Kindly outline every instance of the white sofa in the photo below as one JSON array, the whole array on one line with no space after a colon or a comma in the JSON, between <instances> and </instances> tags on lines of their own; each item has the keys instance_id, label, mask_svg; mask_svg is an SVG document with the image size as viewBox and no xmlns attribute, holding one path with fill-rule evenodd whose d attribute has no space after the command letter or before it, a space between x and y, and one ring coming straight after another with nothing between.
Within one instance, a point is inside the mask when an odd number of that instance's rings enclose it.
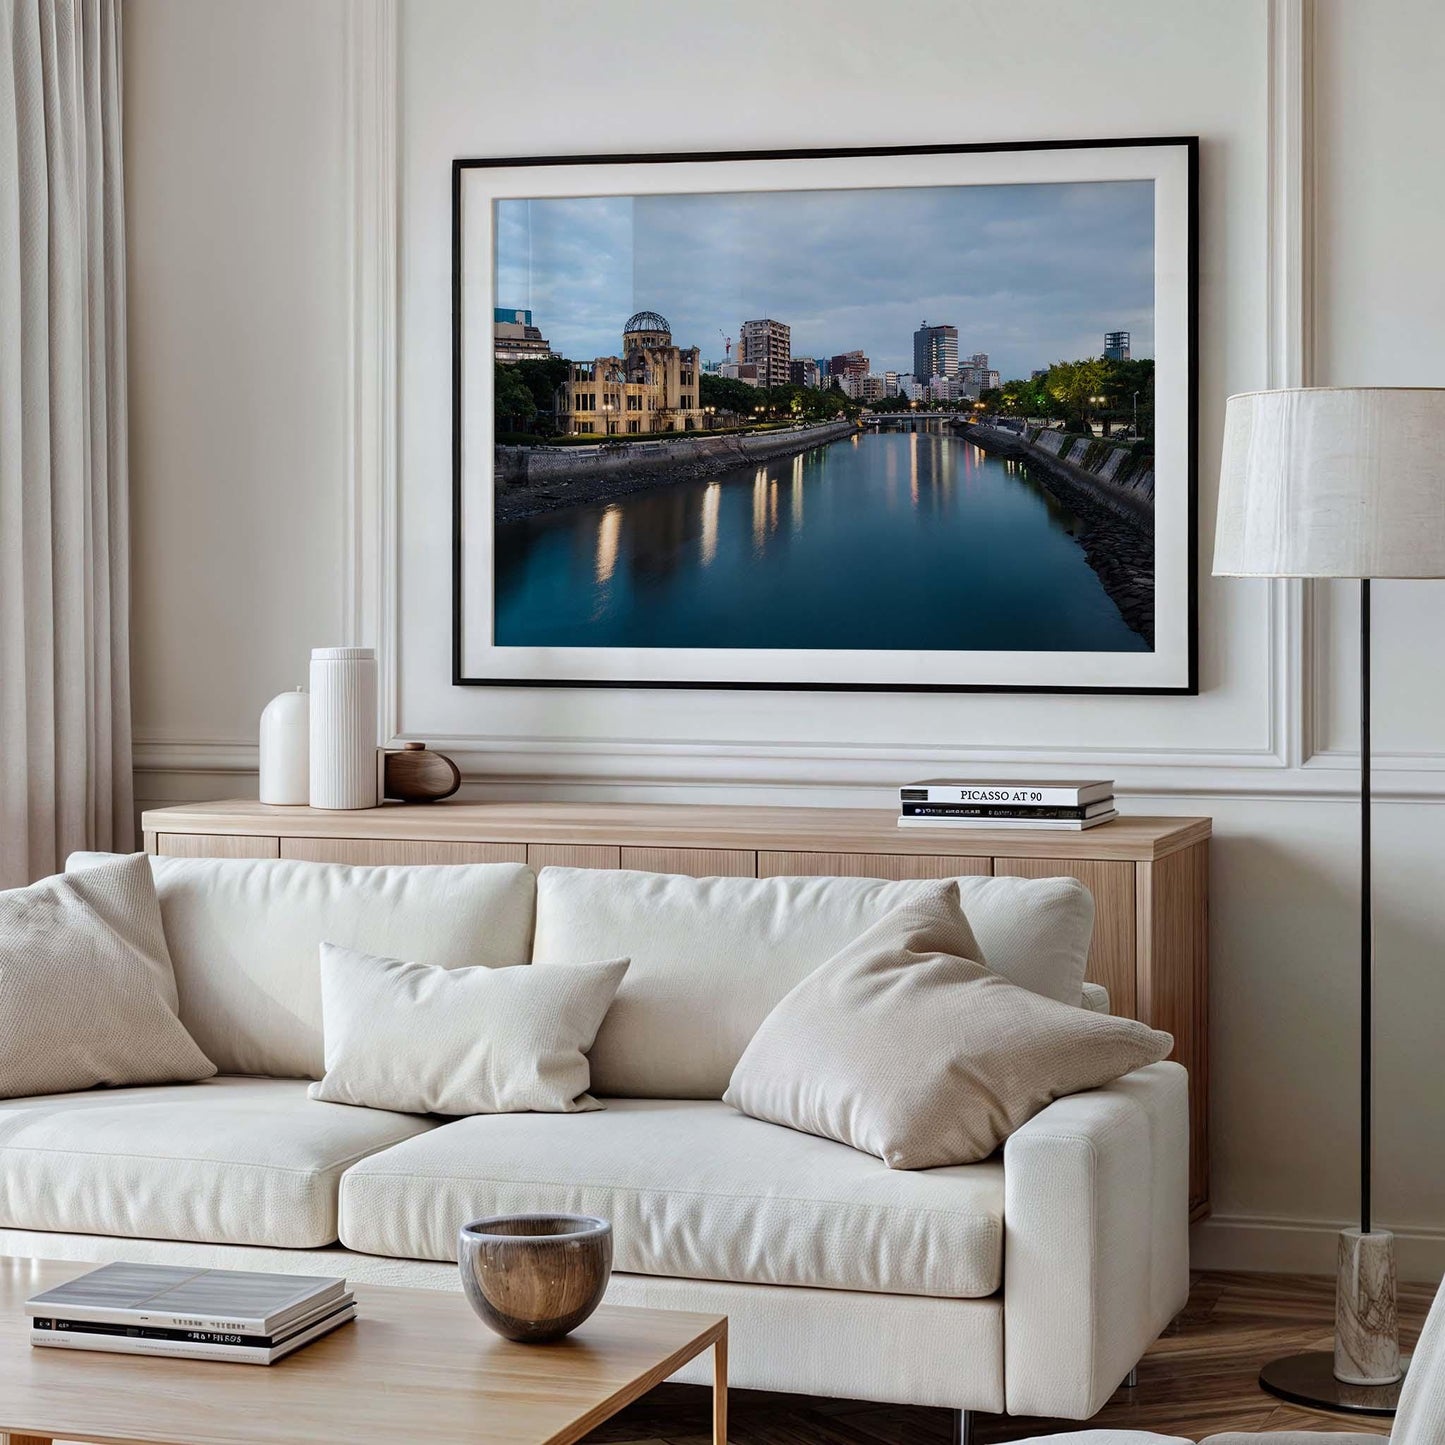
<instances>
[{"instance_id":1,"label":"white sofa","mask_svg":"<svg viewBox=\"0 0 1445 1445\"><path fill-rule=\"evenodd\" d=\"M1084 1420L1096 1412L1187 1299L1187 1079L1179 1066L1163 1062L1048 1107L1009 1140L1001 1156L975 1165L903 1173L847 1147L739 1115L719 1101L733 1065L764 1016L791 986L915 885L855 879L711 879L499 865L376 868L273 861L160 858L153 860L184 1022L221 1071L213 1081L0 1101L0 1252L90 1261L117 1258L342 1274L354 1280L455 1289L455 1232L466 1219L501 1211L562 1210L604 1214L615 1223L614 1303L725 1312L732 1319L732 1380L737 1386ZM546 965L628 954L634 961L590 1056L600 1113L484 1116L450 1121L310 1101L306 1087L323 1070L318 948L322 939L435 964ZM1082 962L1093 915L1088 893L1070 880L960 879L963 899L985 955L1050 989ZM1076 1001L1104 1007L1097 988Z\"/></svg>"}]
</instances>

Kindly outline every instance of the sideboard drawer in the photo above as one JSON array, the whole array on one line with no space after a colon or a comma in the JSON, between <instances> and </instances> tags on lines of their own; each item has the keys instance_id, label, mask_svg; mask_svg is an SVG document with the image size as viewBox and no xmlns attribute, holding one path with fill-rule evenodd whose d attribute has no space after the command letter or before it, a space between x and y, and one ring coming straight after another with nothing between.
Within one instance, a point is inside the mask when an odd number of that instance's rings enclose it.
<instances>
[{"instance_id":1,"label":"sideboard drawer","mask_svg":"<svg viewBox=\"0 0 1445 1445\"><path fill-rule=\"evenodd\" d=\"M527 845L450 841L288 837L280 840L280 858L359 865L418 865L496 863L526 863Z\"/></svg>"},{"instance_id":2,"label":"sideboard drawer","mask_svg":"<svg viewBox=\"0 0 1445 1445\"><path fill-rule=\"evenodd\" d=\"M623 869L698 877L757 877L757 854L751 850L708 849L655 847L621 847L620 865Z\"/></svg>"},{"instance_id":3,"label":"sideboard drawer","mask_svg":"<svg viewBox=\"0 0 1445 1445\"><path fill-rule=\"evenodd\" d=\"M526 861L535 870L550 866L615 870L621 867L621 847L608 845L530 843L526 845Z\"/></svg>"},{"instance_id":4,"label":"sideboard drawer","mask_svg":"<svg viewBox=\"0 0 1445 1445\"><path fill-rule=\"evenodd\" d=\"M1061 876L1077 878L1091 891L1095 902L1095 926L1085 977L1109 990L1112 1012L1137 1019L1136 869L1134 863L1106 860L994 858L994 875L1037 879Z\"/></svg>"},{"instance_id":5,"label":"sideboard drawer","mask_svg":"<svg viewBox=\"0 0 1445 1445\"><path fill-rule=\"evenodd\" d=\"M210 834L157 832L155 852L162 856L230 858L253 858L274 859L280 856L278 837L242 834Z\"/></svg>"},{"instance_id":6,"label":"sideboard drawer","mask_svg":"<svg viewBox=\"0 0 1445 1445\"><path fill-rule=\"evenodd\" d=\"M757 856L759 877L788 876L848 876L891 880L940 879L962 876L986 876L992 871L990 858L946 855L834 852L802 852L760 851Z\"/></svg>"}]
</instances>

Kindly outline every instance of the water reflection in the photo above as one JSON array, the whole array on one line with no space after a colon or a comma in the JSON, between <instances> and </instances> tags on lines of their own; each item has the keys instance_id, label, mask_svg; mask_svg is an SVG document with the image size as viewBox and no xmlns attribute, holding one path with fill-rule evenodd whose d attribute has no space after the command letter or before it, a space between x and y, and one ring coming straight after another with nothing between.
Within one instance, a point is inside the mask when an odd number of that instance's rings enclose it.
<instances>
[{"instance_id":1,"label":"water reflection","mask_svg":"<svg viewBox=\"0 0 1445 1445\"><path fill-rule=\"evenodd\" d=\"M1125 625L1074 540L1077 521L1034 482L1025 466L990 457L957 438L918 426L905 431L858 436L775 463L659 486L604 504L574 508L497 526L496 638L499 645L960 649L1143 650L1144 642Z\"/></svg>"},{"instance_id":2,"label":"water reflection","mask_svg":"<svg viewBox=\"0 0 1445 1445\"><path fill-rule=\"evenodd\" d=\"M703 495L701 529L701 562L704 567L710 566L716 555L718 538L718 522L721 499L721 483L711 482L707 486Z\"/></svg>"},{"instance_id":3,"label":"water reflection","mask_svg":"<svg viewBox=\"0 0 1445 1445\"><path fill-rule=\"evenodd\" d=\"M597 533L595 573L597 583L601 585L609 581L616 566L622 522L622 509L614 504L605 510L598 525Z\"/></svg>"}]
</instances>

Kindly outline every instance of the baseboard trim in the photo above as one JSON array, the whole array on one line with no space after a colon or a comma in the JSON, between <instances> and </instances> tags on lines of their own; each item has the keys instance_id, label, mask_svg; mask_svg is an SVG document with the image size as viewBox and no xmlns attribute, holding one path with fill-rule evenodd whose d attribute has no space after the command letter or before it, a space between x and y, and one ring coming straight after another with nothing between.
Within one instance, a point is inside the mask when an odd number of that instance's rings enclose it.
<instances>
[{"instance_id":1,"label":"baseboard trim","mask_svg":"<svg viewBox=\"0 0 1445 1445\"><path fill-rule=\"evenodd\" d=\"M1348 1226L1345 1221L1318 1221L1250 1216L1215 1216L1194 1225L1191 1234L1191 1266L1196 1269L1221 1270L1255 1273L1299 1273L1334 1276L1336 1268L1336 1241L1339 1230ZM1398 1278L1402 1280L1435 1283L1445 1276L1445 1231L1403 1228L1395 1231Z\"/></svg>"}]
</instances>

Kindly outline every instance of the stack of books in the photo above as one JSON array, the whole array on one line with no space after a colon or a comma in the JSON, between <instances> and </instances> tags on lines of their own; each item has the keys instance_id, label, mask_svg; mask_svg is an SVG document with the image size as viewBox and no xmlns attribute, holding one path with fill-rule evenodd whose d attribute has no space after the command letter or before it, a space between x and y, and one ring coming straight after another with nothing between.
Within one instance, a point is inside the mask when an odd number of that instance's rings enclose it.
<instances>
[{"instance_id":1,"label":"stack of books","mask_svg":"<svg viewBox=\"0 0 1445 1445\"><path fill-rule=\"evenodd\" d=\"M270 1364L355 1317L354 1297L343 1279L122 1263L100 1267L68 1283L32 1297L24 1306L31 1319L31 1345L261 1364Z\"/></svg>"},{"instance_id":2,"label":"stack of books","mask_svg":"<svg viewBox=\"0 0 1445 1445\"><path fill-rule=\"evenodd\" d=\"M1024 781L973 781L940 779L905 785L900 790L900 827L983 829L1031 828L1061 831L1082 831L1117 818L1113 780L1036 782Z\"/></svg>"}]
</instances>

